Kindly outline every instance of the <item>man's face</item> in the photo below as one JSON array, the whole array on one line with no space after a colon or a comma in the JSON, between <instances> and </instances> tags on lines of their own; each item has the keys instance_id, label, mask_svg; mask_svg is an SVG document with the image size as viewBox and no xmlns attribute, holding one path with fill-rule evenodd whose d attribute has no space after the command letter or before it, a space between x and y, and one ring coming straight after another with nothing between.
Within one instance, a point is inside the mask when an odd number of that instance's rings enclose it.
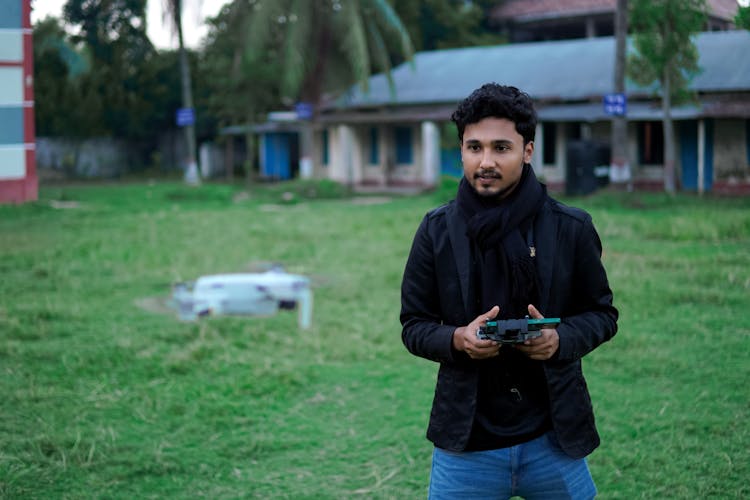
<instances>
[{"instance_id":1,"label":"man's face","mask_svg":"<svg viewBox=\"0 0 750 500\"><path fill-rule=\"evenodd\" d=\"M498 196L502 199L512 191L520 180L524 163L530 163L533 152L533 141L524 146L522 137L516 130L514 122L504 118L489 117L465 127L461 148L461 154L464 175L469 183L480 196Z\"/></svg>"}]
</instances>

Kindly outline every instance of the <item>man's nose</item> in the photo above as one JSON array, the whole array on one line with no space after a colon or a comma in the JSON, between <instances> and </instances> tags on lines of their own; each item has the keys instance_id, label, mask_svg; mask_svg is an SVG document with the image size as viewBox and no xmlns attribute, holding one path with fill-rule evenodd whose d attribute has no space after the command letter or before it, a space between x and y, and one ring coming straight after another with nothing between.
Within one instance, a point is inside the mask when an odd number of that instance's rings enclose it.
<instances>
[{"instance_id":1,"label":"man's nose","mask_svg":"<svg viewBox=\"0 0 750 500\"><path fill-rule=\"evenodd\" d=\"M491 167L495 165L494 158L492 154L492 150L488 149L489 150L484 150L482 154L481 159L479 166L482 167Z\"/></svg>"}]
</instances>

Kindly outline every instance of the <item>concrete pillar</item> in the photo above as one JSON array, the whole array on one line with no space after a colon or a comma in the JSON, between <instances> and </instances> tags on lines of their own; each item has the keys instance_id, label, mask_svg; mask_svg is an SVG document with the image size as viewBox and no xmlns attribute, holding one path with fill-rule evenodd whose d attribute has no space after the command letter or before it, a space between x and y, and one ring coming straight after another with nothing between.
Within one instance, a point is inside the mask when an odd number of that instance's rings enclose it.
<instances>
[{"instance_id":1,"label":"concrete pillar","mask_svg":"<svg viewBox=\"0 0 750 500\"><path fill-rule=\"evenodd\" d=\"M705 120L698 120L698 131L697 174L697 183L698 193L702 195L705 189L705 184L704 180L705 172L705 156L706 134Z\"/></svg>"},{"instance_id":2,"label":"concrete pillar","mask_svg":"<svg viewBox=\"0 0 750 500\"><path fill-rule=\"evenodd\" d=\"M586 20L586 37L588 38L592 38L596 37L596 29L595 20L591 17L587 17Z\"/></svg>"},{"instance_id":3,"label":"concrete pillar","mask_svg":"<svg viewBox=\"0 0 750 500\"><path fill-rule=\"evenodd\" d=\"M543 159L544 137L543 130L544 132L544 125L538 121L535 132L534 149L531 163L535 173L539 177L543 171Z\"/></svg>"},{"instance_id":4,"label":"concrete pillar","mask_svg":"<svg viewBox=\"0 0 750 500\"><path fill-rule=\"evenodd\" d=\"M261 133L259 137L259 172L261 176L267 171L266 166L266 133Z\"/></svg>"},{"instance_id":5,"label":"concrete pillar","mask_svg":"<svg viewBox=\"0 0 750 500\"><path fill-rule=\"evenodd\" d=\"M361 149L358 138L352 127L348 125L339 125L337 128L337 140L334 147L336 160L333 165L332 178L347 185L354 186L362 181Z\"/></svg>"},{"instance_id":6,"label":"concrete pillar","mask_svg":"<svg viewBox=\"0 0 750 500\"><path fill-rule=\"evenodd\" d=\"M421 123L422 151L422 172L421 181L425 187L434 187L438 185L440 173L440 132L438 127L434 122L426 121Z\"/></svg>"}]
</instances>

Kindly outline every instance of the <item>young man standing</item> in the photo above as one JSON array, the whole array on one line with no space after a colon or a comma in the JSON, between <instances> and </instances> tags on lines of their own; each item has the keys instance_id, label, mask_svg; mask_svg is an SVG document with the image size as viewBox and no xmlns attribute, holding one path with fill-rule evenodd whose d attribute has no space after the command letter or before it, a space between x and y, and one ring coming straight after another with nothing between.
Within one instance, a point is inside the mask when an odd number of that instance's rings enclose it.
<instances>
[{"instance_id":1,"label":"young man standing","mask_svg":"<svg viewBox=\"0 0 750 500\"><path fill-rule=\"evenodd\" d=\"M402 340L411 353L440 363L427 437L434 443L429 498L508 498L515 495L527 498L593 498L597 492L584 458L599 445L592 407L581 369L581 358L616 333L618 316L601 258L601 243L590 216L584 211L566 206L547 196L546 187L538 181L531 166L537 120L530 96L517 89L492 83L484 85L459 104L452 116L458 130L464 174L455 200L428 213L417 230L403 276L401 306ZM561 317L559 327L542 329L541 335L515 345L480 339L476 331L489 320L526 318Z\"/></svg>"}]
</instances>

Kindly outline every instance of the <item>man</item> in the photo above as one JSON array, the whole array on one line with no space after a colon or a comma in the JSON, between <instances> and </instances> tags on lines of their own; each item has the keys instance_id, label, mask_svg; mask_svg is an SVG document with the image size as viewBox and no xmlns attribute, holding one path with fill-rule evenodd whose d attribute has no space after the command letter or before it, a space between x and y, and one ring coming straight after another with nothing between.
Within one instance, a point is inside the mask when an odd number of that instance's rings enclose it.
<instances>
[{"instance_id":1,"label":"man","mask_svg":"<svg viewBox=\"0 0 750 500\"><path fill-rule=\"evenodd\" d=\"M618 313L612 304L612 295L601 259L601 242L587 212L561 204L547 195L546 187L537 180L530 164L537 118L530 97L516 88L492 83L484 85L459 104L452 116L458 130L464 174L455 200L426 214L417 230L403 276L401 318L403 343L411 353L440 363L427 437L435 444L429 491L430 498L508 498L515 495L529 499L592 498L597 493L584 457L599 445L591 403L581 369L581 358L616 333ZM520 319L528 315L532 318L561 317L559 327L542 329L539 337L511 345L478 338L476 331L490 319Z\"/></svg>"}]
</instances>

